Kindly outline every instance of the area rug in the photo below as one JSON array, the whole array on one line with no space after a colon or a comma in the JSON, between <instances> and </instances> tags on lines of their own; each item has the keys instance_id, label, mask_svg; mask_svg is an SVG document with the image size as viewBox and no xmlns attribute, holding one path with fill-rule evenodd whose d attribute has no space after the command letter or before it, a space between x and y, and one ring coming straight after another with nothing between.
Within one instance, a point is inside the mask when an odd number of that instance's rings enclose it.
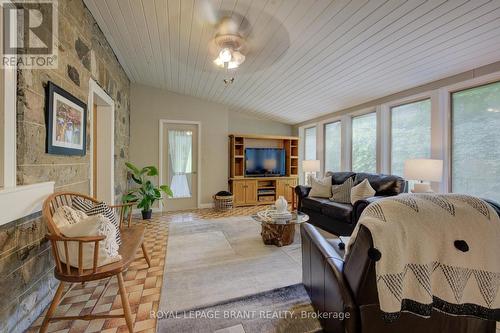
<instances>
[{"instance_id":1,"label":"area rug","mask_svg":"<svg viewBox=\"0 0 500 333\"><path fill-rule=\"evenodd\" d=\"M184 312L164 312L158 314L158 332L182 332L186 333L195 332L234 333L259 333L274 332L292 333L321 332L321 327L303 285L299 284L225 302L209 307L199 308Z\"/></svg>"},{"instance_id":2,"label":"area rug","mask_svg":"<svg viewBox=\"0 0 500 333\"><path fill-rule=\"evenodd\" d=\"M164 311L181 311L210 306L229 300L301 283L301 260L300 235L297 229L294 243L288 246L280 247L263 244L260 234L261 225L250 217L243 216L215 219L182 219L170 221L169 235L162 291L159 308Z\"/></svg>"}]
</instances>

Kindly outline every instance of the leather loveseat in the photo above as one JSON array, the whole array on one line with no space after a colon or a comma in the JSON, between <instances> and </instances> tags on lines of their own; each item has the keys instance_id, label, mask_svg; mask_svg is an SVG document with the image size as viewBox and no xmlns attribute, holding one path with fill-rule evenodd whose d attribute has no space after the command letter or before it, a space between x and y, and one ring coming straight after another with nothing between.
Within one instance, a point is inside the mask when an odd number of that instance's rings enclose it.
<instances>
[{"instance_id":1,"label":"leather loveseat","mask_svg":"<svg viewBox=\"0 0 500 333\"><path fill-rule=\"evenodd\" d=\"M372 202L384 197L397 195L405 191L406 182L403 178L396 176L379 174L344 172L327 172L326 176L332 176L332 185L341 184L351 177L354 179L354 185L358 184L366 178L376 192L375 196L364 200L360 200L354 203L354 205L342 203L333 202L326 198L318 198L308 196L311 188L306 186L297 186L295 190L298 200L298 210L308 214L310 218L309 223L317 226L326 231L339 236L350 236L363 210Z\"/></svg>"},{"instance_id":2,"label":"leather loveseat","mask_svg":"<svg viewBox=\"0 0 500 333\"><path fill-rule=\"evenodd\" d=\"M382 313L379 306L375 269L375 259L370 259L369 250L374 247L371 234L366 227L361 226L356 238L348 254L344 257L344 251L339 249L339 240L326 240L314 226L308 223L301 224L303 283L318 314L325 332L338 333L434 333L495 333L496 322L469 317L452 316L436 311L428 319L409 313L402 313L400 318L394 322L386 323L382 318ZM498 213L500 207L496 207Z\"/></svg>"}]
</instances>

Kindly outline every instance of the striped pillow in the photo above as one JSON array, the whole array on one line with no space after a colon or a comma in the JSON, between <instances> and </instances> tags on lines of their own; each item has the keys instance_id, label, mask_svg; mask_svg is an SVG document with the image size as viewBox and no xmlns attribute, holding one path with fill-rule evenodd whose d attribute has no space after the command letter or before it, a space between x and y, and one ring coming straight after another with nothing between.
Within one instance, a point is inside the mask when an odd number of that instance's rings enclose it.
<instances>
[{"instance_id":1,"label":"striped pillow","mask_svg":"<svg viewBox=\"0 0 500 333\"><path fill-rule=\"evenodd\" d=\"M84 199L77 197L72 200L72 207L81 211L90 216L101 214L112 222L116 228L116 239L119 246L122 242L120 232L119 223L117 218L113 211L106 203L102 202L95 204L88 200L84 200Z\"/></svg>"},{"instance_id":2,"label":"striped pillow","mask_svg":"<svg viewBox=\"0 0 500 333\"><path fill-rule=\"evenodd\" d=\"M332 185L332 196L329 198L331 202L332 201L340 203L350 203L351 201L351 190L353 186L353 179L354 178L350 177L342 184L338 185Z\"/></svg>"},{"instance_id":3,"label":"striped pillow","mask_svg":"<svg viewBox=\"0 0 500 333\"><path fill-rule=\"evenodd\" d=\"M355 186L351 189L351 203L354 205L355 202L359 200L365 199L373 196L377 193L376 192L371 186L368 180L364 179L362 182Z\"/></svg>"}]
</instances>

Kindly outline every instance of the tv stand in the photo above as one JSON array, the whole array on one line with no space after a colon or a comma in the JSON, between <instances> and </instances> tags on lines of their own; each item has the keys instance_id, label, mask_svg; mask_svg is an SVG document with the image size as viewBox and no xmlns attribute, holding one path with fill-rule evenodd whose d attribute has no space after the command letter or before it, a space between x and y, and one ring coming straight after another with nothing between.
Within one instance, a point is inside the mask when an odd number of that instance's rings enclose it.
<instances>
[{"instance_id":1,"label":"tv stand","mask_svg":"<svg viewBox=\"0 0 500 333\"><path fill-rule=\"evenodd\" d=\"M299 138L286 136L270 136L231 134L229 138L230 161L229 190L234 194L234 206L243 206L267 204L272 204L280 196L284 196L288 202L292 202L294 194L294 187L297 186L298 178L298 150ZM281 148L285 149L285 164L286 176L273 175L245 176L245 148Z\"/></svg>"}]
</instances>

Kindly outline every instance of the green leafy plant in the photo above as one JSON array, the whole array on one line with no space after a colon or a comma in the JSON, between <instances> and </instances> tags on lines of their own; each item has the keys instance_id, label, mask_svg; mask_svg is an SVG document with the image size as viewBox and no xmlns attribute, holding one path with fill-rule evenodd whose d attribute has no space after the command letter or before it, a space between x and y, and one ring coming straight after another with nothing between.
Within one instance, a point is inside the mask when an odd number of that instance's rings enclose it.
<instances>
[{"instance_id":1,"label":"green leafy plant","mask_svg":"<svg viewBox=\"0 0 500 333\"><path fill-rule=\"evenodd\" d=\"M173 192L168 185L155 186L150 178L158 175L158 169L153 166L147 166L141 169L128 162L124 163L131 172L131 177L138 186L125 194L121 200L125 203L136 202L138 208L145 212L150 211L155 202L162 199L162 192L166 194L169 198L173 196Z\"/></svg>"}]
</instances>

